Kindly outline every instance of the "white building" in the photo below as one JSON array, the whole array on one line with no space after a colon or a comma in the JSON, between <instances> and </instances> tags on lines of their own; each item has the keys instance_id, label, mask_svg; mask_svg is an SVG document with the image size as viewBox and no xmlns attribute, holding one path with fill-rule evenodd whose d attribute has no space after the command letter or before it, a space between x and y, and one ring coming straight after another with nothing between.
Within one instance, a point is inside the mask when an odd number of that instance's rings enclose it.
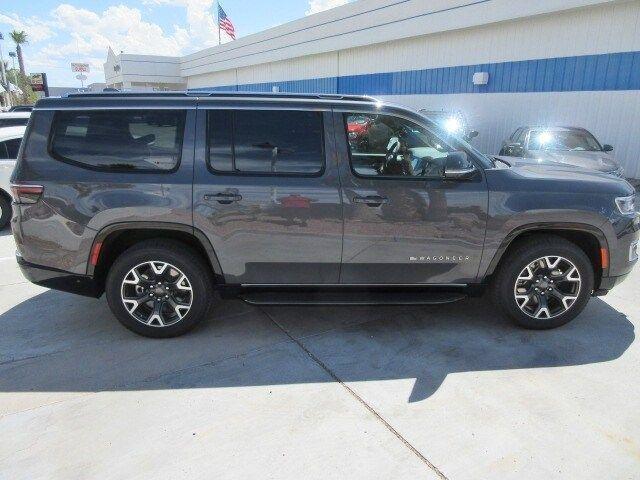
<instances>
[{"instance_id":1,"label":"white building","mask_svg":"<svg viewBox=\"0 0 640 480\"><path fill-rule=\"evenodd\" d=\"M105 79L107 88L116 88L122 90L145 90L149 91L160 90L181 90L186 88L186 81L180 73L180 57L171 57L148 55L133 55L121 53L117 55L109 48L106 61L104 65Z\"/></svg>"},{"instance_id":2,"label":"white building","mask_svg":"<svg viewBox=\"0 0 640 480\"><path fill-rule=\"evenodd\" d=\"M160 81L197 90L225 90L280 91L370 94L417 108L463 110L473 128L481 132L473 142L487 153L497 153L502 141L522 124L557 124L581 126L591 130L602 143L614 144L616 156L631 177L640 178L640 0L361 0L180 58L119 55L110 54L107 84L132 88ZM476 72L488 72L487 85L474 85L472 78ZM122 71L110 74L117 63Z\"/></svg>"}]
</instances>

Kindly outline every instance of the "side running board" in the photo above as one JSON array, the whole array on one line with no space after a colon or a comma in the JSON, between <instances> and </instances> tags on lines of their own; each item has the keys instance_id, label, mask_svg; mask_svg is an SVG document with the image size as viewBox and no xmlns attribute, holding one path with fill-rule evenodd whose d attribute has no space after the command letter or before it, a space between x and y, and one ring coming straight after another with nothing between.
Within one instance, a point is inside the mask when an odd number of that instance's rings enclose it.
<instances>
[{"instance_id":1,"label":"side running board","mask_svg":"<svg viewBox=\"0 0 640 480\"><path fill-rule=\"evenodd\" d=\"M458 292L428 292L422 291L408 292L404 291L400 292L350 291L333 291L329 292L315 291L254 291L243 293L237 296L246 303L258 305L433 305L450 303L465 299L468 295Z\"/></svg>"}]
</instances>

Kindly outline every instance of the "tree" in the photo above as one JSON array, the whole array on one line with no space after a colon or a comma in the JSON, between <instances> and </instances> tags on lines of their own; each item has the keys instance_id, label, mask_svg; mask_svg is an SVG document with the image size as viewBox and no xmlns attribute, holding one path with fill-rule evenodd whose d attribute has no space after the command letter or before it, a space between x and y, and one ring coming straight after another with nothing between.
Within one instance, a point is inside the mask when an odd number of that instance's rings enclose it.
<instances>
[{"instance_id":1,"label":"tree","mask_svg":"<svg viewBox=\"0 0 640 480\"><path fill-rule=\"evenodd\" d=\"M28 43L28 34L24 31L19 31L15 30L10 33L12 39L16 45L16 51L18 58L20 71L22 75L26 75L22 50L22 45Z\"/></svg>"},{"instance_id":2,"label":"tree","mask_svg":"<svg viewBox=\"0 0 640 480\"><path fill-rule=\"evenodd\" d=\"M17 69L12 69L7 72L7 76L10 82L20 90L11 92L12 104L16 104L33 105L38 99L37 95L33 90L28 76L24 75Z\"/></svg>"}]
</instances>

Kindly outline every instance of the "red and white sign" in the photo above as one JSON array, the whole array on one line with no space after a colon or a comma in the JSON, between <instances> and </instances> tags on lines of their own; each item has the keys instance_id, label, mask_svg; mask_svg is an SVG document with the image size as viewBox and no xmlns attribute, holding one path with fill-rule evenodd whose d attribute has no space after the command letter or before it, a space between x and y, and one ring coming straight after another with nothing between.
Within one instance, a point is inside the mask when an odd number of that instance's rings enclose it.
<instances>
[{"instance_id":1,"label":"red and white sign","mask_svg":"<svg viewBox=\"0 0 640 480\"><path fill-rule=\"evenodd\" d=\"M71 66L72 72L87 73L89 73L90 69L90 68L89 64L85 63L71 63Z\"/></svg>"}]
</instances>

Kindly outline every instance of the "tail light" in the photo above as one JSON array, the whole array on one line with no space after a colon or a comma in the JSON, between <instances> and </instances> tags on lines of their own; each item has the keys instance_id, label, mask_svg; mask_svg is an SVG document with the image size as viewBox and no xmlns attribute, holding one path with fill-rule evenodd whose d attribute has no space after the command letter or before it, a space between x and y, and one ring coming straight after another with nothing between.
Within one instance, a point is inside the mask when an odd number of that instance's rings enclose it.
<instances>
[{"instance_id":1,"label":"tail light","mask_svg":"<svg viewBox=\"0 0 640 480\"><path fill-rule=\"evenodd\" d=\"M15 202L19 204L32 204L37 202L41 197L45 187L38 185L16 184L12 184L11 189L13 196Z\"/></svg>"}]
</instances>

